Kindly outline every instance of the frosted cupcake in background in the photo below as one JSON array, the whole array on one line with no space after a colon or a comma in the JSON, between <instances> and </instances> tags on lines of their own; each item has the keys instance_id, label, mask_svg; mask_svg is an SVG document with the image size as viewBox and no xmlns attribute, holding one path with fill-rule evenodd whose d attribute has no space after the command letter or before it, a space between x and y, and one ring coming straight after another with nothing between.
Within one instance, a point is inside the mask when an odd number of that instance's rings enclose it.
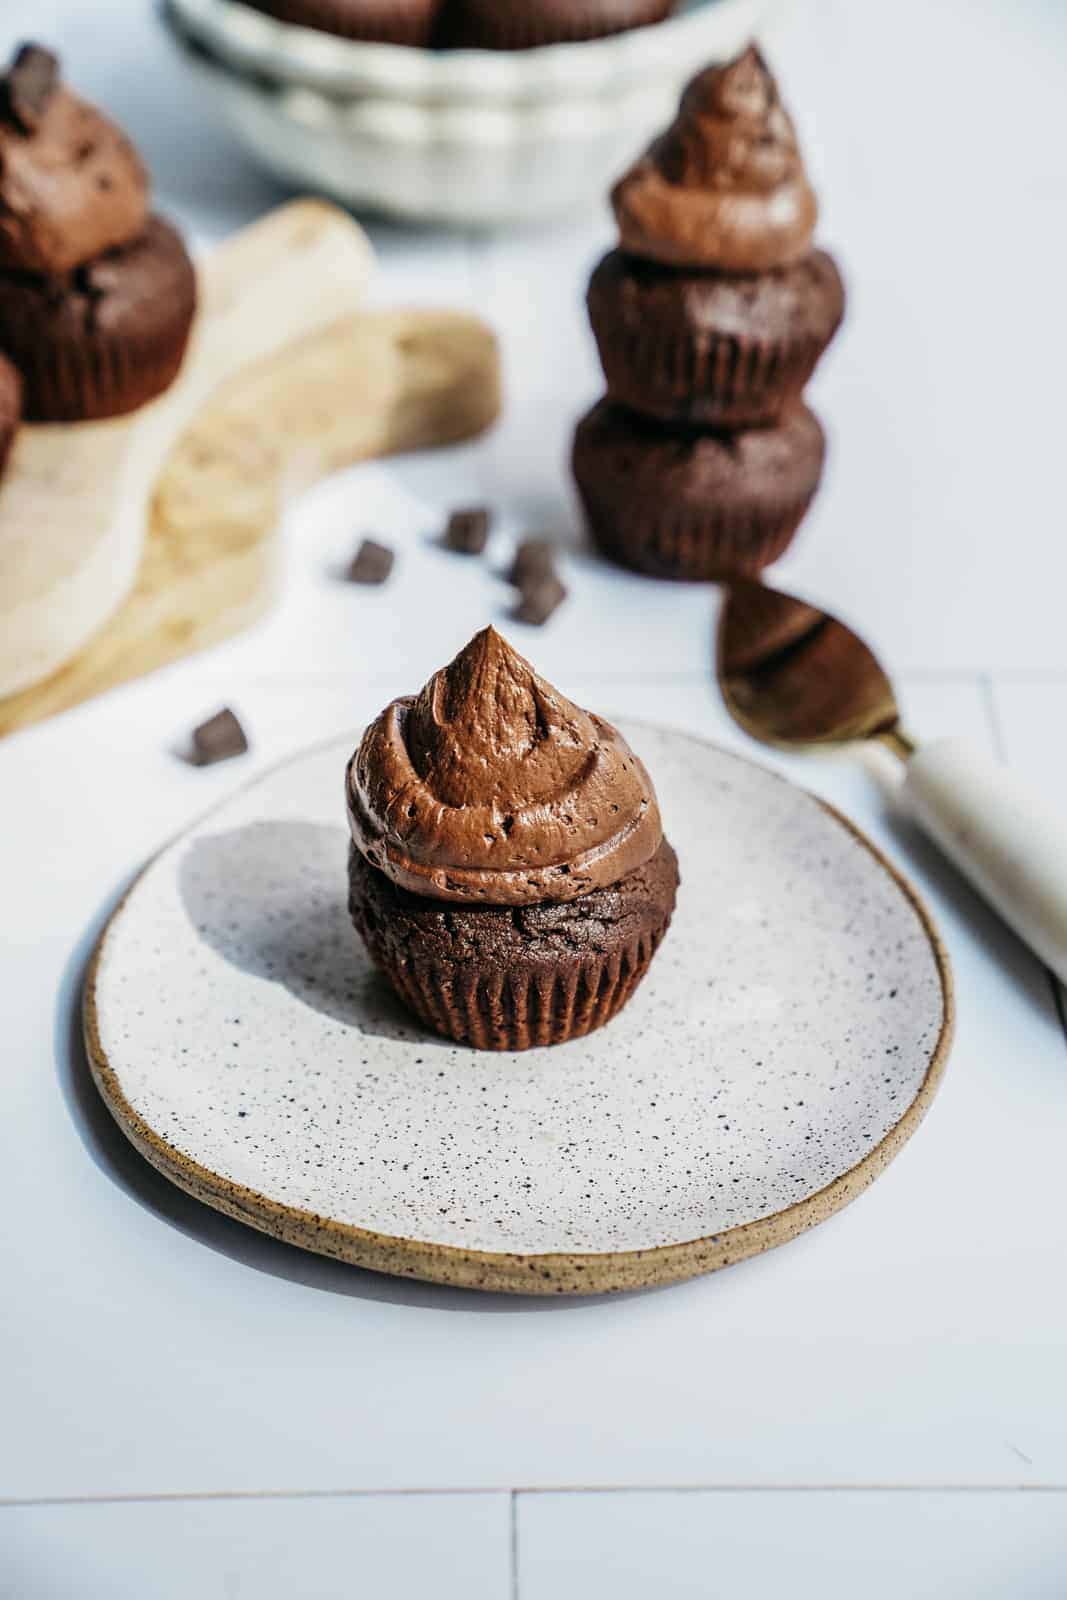
<instances>
[{"instance_id":1,"label":"frosted cupcake in background","mask_svg":"<svg viewBox=\"0 0 1067 1600\"><path fill-rule=\"evenodd\" d=\"M196 279L180 236L170 224L150 212L149 180L136 150L117 126L62 84L57 57L39 45L22 45L0 79L0 348L21 375L23 411L28 420L50 422L99 419L131 411L165 391L181 366L196 308Z\"/></svg>"},{"instance_id":2,"label":"frosted cupcake in background","mask_svg":"<svg viewBox=\"0 0 1067 1600\"><path fill-rule=\"evenodd\" d=\"M801 403L802 392L843 318L846 294L833 257L812 245L818 206L804 169L793 126L762 55L752 46L733 62L704 70L685 91L676 121L618 183L612 195L621 243L597 265L587 302L607 384L607 398L578 426L573 466L594 539L611 558L651 575L700 580L756 573L783 553L811 503L822 473L826 444L818 420Z\"/></svg>"}]
</instances>

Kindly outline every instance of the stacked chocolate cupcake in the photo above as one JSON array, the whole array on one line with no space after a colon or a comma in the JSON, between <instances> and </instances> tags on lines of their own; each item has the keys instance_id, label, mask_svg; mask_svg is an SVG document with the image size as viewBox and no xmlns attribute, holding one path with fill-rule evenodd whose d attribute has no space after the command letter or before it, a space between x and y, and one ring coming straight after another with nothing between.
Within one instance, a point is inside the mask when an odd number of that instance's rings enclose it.
<instances>
[{"instance_id":1,"label":"stacked chocolate cupcake","mask_svg":"<svg viewBox=\"0 0 1067 1600\"><path fill-rule=\"evenodd\" d=\"M696 582L757 573L784 553L814 497L823 469L826 442L818 419L802 402L803 389L844 316L845 290L832 256L811 247L818 207L803 168L794 129L761 53L753 46L735 61L703 72L687 87L676 121L614 189L621 244L601 261L590 282L588 308L607 382L607 396L578 424L572 466L594 540L607 556L641 573Z\"/></svg>"},{"instance_id":2,"label":"stacked chocolate cupcake","mask_svg":"<svg viewBox=\"0 0 1067 1600\"><path fill-rule=\"evenodd\" d=\"M168 223L149 213L148 177L135 150L116 125L61 85L56 57L37 45L23 45L0 80L0 350L20 375L24 415L32 421L78 421L126 413L160 394L174 379L183 358L195 310L195 274L180 238ZM0 367L0 446L9 403L6 369Z\"/></svg>"}]
</instances>

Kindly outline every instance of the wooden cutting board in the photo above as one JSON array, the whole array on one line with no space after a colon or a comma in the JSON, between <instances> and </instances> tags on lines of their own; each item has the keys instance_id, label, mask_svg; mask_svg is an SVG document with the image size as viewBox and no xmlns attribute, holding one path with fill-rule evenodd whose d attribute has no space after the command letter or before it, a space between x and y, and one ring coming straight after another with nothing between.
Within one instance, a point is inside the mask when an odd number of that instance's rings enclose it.
<instances>
[{"instance_id":1,"label":"wooden cutting board","mask_svg":"<svg viewBox=\"0 0 1067 1600\"><path fill-rule=\"evenodd\" d=\"M172 435L143 500L145 531L133 588L88 629L88 642L50 676L0 700L0 735L11 733L241 630L265 612L275 593L276 532L285 498L318 477L359 460L455 442L488 428L499 412L499 359L494 335L478 319L458 313L410 310L350 314L335 321L338 295L358 300L365 280L352 242L363 237L347 215L303 201L258 225L257 247L300 240L300 273L305 304L316 297L325 314L298 313L305 327L279 349L279 331L262 335L272 353L215 388L190 423ZM64 509L45 597L65 628L70 622L61 600L78 588L67 583L71 554L101 563L86 532L78 533L79 508L93 508L104 545L110 536L100 506L116 507L115 464L124 446L112 439L96 453L80 440L86 430L23 429L52 438L29 441L38 461L31 488L53 519ZM0 602L18 623L17 584L23 572L30 616L50 625L41 601L40 573L13 559L4 570L5 501L26 511L31 486L15 452L15 478L0 485ZM224 269L213 285L215 305L243 248L242 274L247 268L248 234L218 251ZM48 504L43 458L55 459L64 473L63 492ZM254 329L243 307L244 333L235 340L232 309L216 323L245 354ZM76 435L78 471L72 473L57 445L62 431ZM107 491L75 487L97 460ZM297 289L291 261L274 276L274 292ZM212 337L210 314L200 332L201 350ZM261 323L269 308L260 293L255 312Z\"/></svg>"}]
</instances>

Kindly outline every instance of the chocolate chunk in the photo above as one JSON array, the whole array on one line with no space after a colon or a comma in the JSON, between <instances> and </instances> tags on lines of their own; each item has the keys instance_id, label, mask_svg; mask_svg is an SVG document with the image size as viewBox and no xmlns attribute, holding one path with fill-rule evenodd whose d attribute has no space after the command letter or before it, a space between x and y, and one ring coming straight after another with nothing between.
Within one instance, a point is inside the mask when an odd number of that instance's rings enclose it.
<instances>
[{"instance_id":1,"label":"chocolate chunk","mask_svg":"<svg viewBox=\"0 0 1067 1600\"><path fill-rule=\"evenodd\" d=\"M391 574L394 565L395 557L393 550L371 539L363 539L347 571L347 578L349 582L367 585L380 585L385 583Z\"/></svg>"},{"instance_id":2,"label":"chocolate chunk","mask_svg":"<svg viewBox=\"0 0 1067 1600\"><path fill-rule=\"evenodd\" d=\"M531 538L519 543L506 581L521 589L541 579L556 576L555 562L556 546L551 540L540 538Z\"/></svg>"},{"instance_id":3,"label":"chocolate chunk","mask_svg":"<svg viewBox=\"0 0 1067 1600\"><path fill-rule=\"evenodd\" d=\"M248 742L243 728L232 710L225 708L193 731L192 739L195 765L206 766L230 759L245 753L248 749Z\"/></svg>"},{"instance_id":4,"label":"chocolate chunk","mask_svg":"<svg viewBox=\"0 0 1067 1600\"><path fill-rule=\"evenodd\" d=\"M543 625L567 597L567 590L554 573L534 580L522 588L520 601L512 614L516 620L535 626Z\"/></svg>"},{"instance_id":5,"label":"chocolate chunk","mask_svg":"<svg viewBox=\"0 0 1067 1600\"><path fill-rule=\"evenodd\" d=\"M40 125L43 115L59 81L59 61L53 53L38 45L27 43L19 47L9 68L0 81L0 102L4 115L26 134L33 134Z\"/></svg>"},{"instance_id":6,"label":"chocolate chunk","mask_svg":"<svg viewBox=\"0 0 1067 1600\"><path fill-rule=\"evenodd\" d=\"M477 556L484 551L490 530L491 518L489 510L483 507L457 509L452 512L445 532L444 541L447 547L454 552Z\"/></svg>"}]
</instances>

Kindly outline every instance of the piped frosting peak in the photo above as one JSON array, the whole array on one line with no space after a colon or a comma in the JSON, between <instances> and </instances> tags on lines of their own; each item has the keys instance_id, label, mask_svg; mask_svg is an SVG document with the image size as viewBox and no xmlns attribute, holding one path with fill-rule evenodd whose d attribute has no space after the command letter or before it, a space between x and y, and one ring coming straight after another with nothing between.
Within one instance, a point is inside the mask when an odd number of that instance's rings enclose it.
<instances>
[{"instance_id":1,"label":"piped frosting peak","mask_svg":"<svg viewBox=\"0 0 1067 1600\"><path fill-rule=\"evenodd\" d=\"M674 265L744 273L767 270L798 258L809 250L817 218L817 200L807 180L793 124L780 99L777 84L758 48L751 46L733 61L703 70L686 89L675 121L616 186L613 198L624 250Z\"/></svg>"},{"instance_id":2,"label":"piped frosting peak","mask_svg":"<svg viewBox=\"0 0 1067 1600\"><path fill-rule=\"evenodd\" d=\"M144 231L148 212L148 179L136 151L117 126L94 107L75 96L61 83L57 58L37 45L22 45L0 79L0 268L59 278L109 250L129 243Z\"/></svg>"},{"instance_id":3,"label":"piped frosting peak","mask_svg":"<svg viewBox=\"0 0 1067 1600\"><path fill-rule=\"evenodd\" d=\"M486 628L449 665L434 675L417 697L396 699L369 727L348 770L348 811L354 841L369 861L402 888L432 898L465 903L507 905L568 901L617 881L655 855L663 834L653 787L641 763L612 725L578 708L544 680L493 628Z\"/></svg>"}]
</instances>

